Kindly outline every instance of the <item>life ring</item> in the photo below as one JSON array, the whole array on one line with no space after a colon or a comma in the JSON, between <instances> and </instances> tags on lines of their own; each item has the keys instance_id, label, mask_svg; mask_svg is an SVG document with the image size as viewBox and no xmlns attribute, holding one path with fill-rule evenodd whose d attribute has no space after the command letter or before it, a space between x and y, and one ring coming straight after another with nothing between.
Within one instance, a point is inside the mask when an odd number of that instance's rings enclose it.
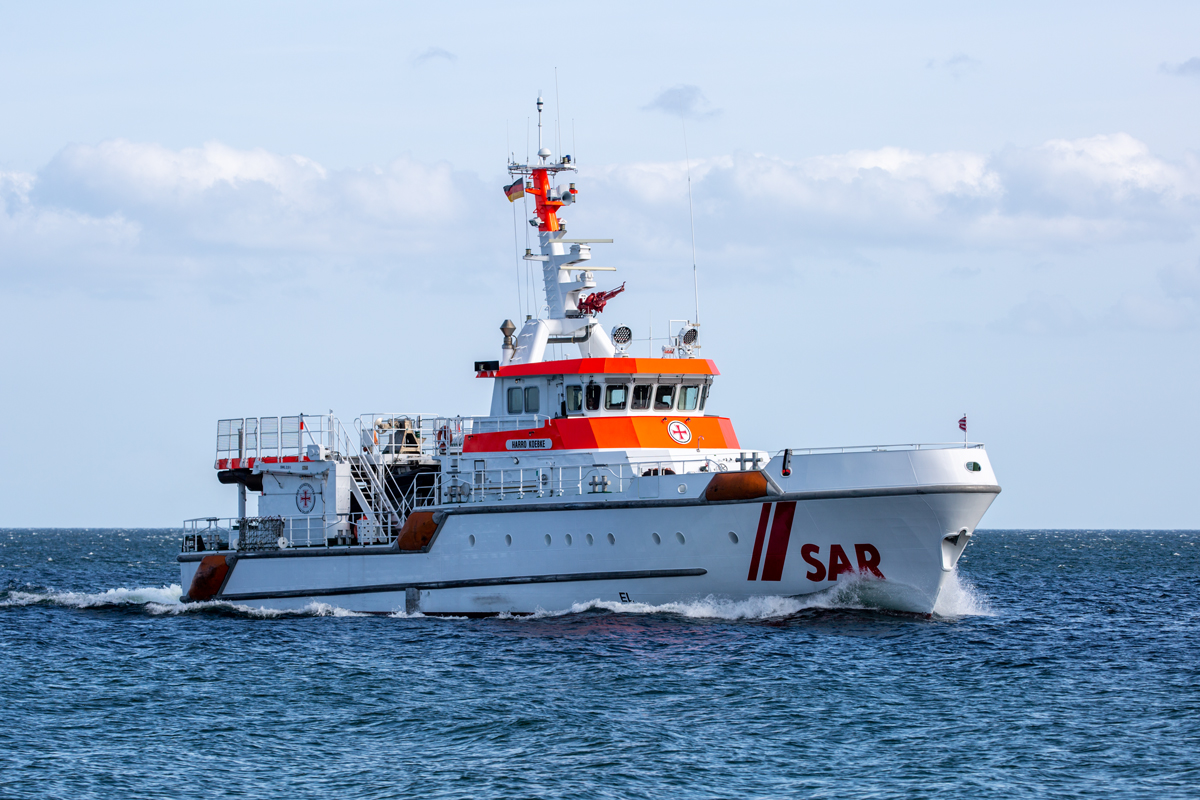
<instances>
[{"instance_id":1,"label":"life ring","mask_svg":"<svg viewBox=\"0 0 1200 800\"><path fill-rule=\"evenodd\" d=\"M436 436L439 454L445 455L448 453L451 437L451 432L448 425L442 425L437 431Z\"/></svg>"}]
</instances>

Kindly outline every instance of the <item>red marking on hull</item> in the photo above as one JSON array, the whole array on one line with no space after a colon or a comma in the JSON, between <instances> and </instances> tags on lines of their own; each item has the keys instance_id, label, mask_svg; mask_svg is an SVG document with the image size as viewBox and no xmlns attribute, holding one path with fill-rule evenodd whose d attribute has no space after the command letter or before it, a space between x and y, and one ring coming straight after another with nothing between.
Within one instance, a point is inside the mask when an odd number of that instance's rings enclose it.
<instances>
[{"instance_id":1,"label":"red marking on hull","mask_svg":"<svg viewBox=\"0 0 1200 800\"><path fill-rule=\"evenodd\" d=\"M777 506L772 525L771 531L762 578L763 581L781 581L796 506L796 502L779 502Z\"/></svg>"},{"instance_id":2,"label":"red marking on hull","mask_svg":"<svg viewBox=\"0 0 1200 800\"><path fill-rule=\"evenodd\" d=\"M814 570L807 572L806 577L812 581L823 581L825 577L826 573L825 565L814 557L819 554L820 548L817 544L808 543L802 546L801 551L802 557L805 561Z\"/></svg>"},{"instance_id":3,"label":"red marking on hull","mask_svg":"<svg viewBox=\"0 0 1200 800\"><path fill-rule=\"evenodd\" d=\"M764 540L772 503L764 503L762 509L752 553L752 558L748 576L748 580L753 581L757 578L761 555L763 550Z\"/></svg>"},{"instance_id":4,"label":"red marking on hull","mask_svg":"<svg viewBox=\"0 0 1200 800\"><path fill-rule=\"evenodd\" d=\"M844 550L840 544L832 544L830 550L830 555L828 571L828 581L836 581L840 574L852 573L854 570L848 557Z\"/></svg>"},{"instance_id":5,"label":"red marking on hull","mask_svg":"<svg viewBox=\"0 0 1200 800\"><path fill-rule=\"evenodd\" d=\"M859 572L869 571L879 578L884 578L884 575L879 568L881 557L879 551L873 544L854 544L858 565Z\"/></svg>"}]
</instances>

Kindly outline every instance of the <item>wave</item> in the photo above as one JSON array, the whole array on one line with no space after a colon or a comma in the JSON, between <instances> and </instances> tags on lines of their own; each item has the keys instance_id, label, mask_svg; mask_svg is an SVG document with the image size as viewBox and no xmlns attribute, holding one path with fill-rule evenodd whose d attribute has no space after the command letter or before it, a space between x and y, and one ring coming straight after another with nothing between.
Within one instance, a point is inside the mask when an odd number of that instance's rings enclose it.
<instances>
[{"instance_id":1,"label":"wave","mask_svg":"<svg viewBox=\"0 0 1200 800\"><path fill-rule=\"evenodd\" d=\"M175 584L158 587L118 588L96 593L62 592L46 591L41 592L9 591L6 598L0 599L0 608L18 606L45 605L84 609L94 609L139 607L147 613L157 615L222 612L264 618L303 616L358 617L369 615L314 601L299 609L285 610L258 608L221 601L181 603L182 587Z\"/></svg>"},{"instance_id":2,"label":"wave","mask_svg":"<svg viewBox=\"0 0 1200 800\"><path fill-rule=\"evenodd\" d=\"M898 613L890 610L886 600L887 585L874 580L855 576L840 580L836 586L804 596L760 596L739 600L733 600L712 595L692 600L655 605L646 603L605 601L598 599L572 605L569 609L553 611L539 610L528 618L547 618L597 611L626 614L670 614L686 618L743 621L782 619L813 611L854 611ZM968 581L954 572L949 575L932 613L933 618L950 620L972 616L991 616L993 612L986 598Z\"/></svg>"},{"instance_id":3,"label":"wave","mask_svg":"<svg viewBox=\"0 0 1200 800\"><path fill-rule=\"evenodd\" d=\"M949 575L935 604L933 611L935 617L950 619L977 616L994 616L995 612L988 599L968 579L964 578L955 570Z\"/></svg>"},{"instance_id":4,"label":"wave","mask_svg":"<svg viewBox=\"0 0 1200 800\"><path fill-rule=\"evenodd\" d=\"M869 579L854 577L838 581L836 586L801 597L763 596L734 600L712 596L655 605L646 603L605 601L598 598L557 610L539 609L531 615L500 614L500 618L541 619L600 611L619 614L673 615L685 618L742 621L782 619L809 612L845 610L889 613L887 601L879 593L888 586ZM285 610L253 607L222 601L181 603L182 586L173 584L159 587L117 588L95 593L10 590L0 602L0 608L35 605L48 605L83 609L138 608L152 615L173 615L195 613L224 613L259 618L310 616L353 617L374 616L315 601L301 608ZM964 617L994 615L991 605L970 581L953 572L949 575L933 610L933 618L952 620ZM408 613L398 610L386 616L398 619L430 619L420 612ZM464 619L454 615L439 619Z\"/></svg>"}]
</instances>

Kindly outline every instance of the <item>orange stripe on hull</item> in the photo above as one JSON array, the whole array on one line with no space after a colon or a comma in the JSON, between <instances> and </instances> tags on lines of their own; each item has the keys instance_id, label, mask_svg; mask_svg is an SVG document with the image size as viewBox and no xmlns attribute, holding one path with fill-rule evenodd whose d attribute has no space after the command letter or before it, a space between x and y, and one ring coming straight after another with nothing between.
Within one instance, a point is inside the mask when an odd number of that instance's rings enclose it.
<instances>
[{"instance_id":1,"label":"orange stripe on hull","mask_svg":"<svg viewBox=\"0 0 1200 800\"><path fill-rule=\"evenodd\" d=\"M553 419L542 428L469 435L464 440L463 453L511 452L507 442L534 439L551 439L553 450L630 449L645 448L698 449L739 449L740 445L729 419L721 417L645 416ZM668 424L677 421L684 422L692 436L686 444L679 442L668 433Z\"/></svg>"}]
</instances>

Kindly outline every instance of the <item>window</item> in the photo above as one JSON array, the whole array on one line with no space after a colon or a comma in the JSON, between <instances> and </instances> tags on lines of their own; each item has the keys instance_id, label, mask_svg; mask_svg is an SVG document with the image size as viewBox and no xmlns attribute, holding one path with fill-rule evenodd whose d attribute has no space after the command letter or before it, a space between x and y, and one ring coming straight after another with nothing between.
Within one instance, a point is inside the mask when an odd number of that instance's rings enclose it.
<instances>
[{"instance_id":1,"label":"window","mask_svg":"<svg viewBox=\"0 0 1200 800\"><path fill-rule=\"evenodd\" d=\"M652 389L652 385L634 385L632 395L631 409L636 410L642 410L650 408L650 404Z\"/></svg>"},{"instance_id":2,"label":"window","mask_svg":"<svg viewBox=\"0 0 1200 800\"><path fill-rule=\"evenodd\" d=\"M507 390L507 410L509 414L520 414L523 410L523 390L519 387L512 387Z\"/></svg>"},{"instance_id":3,"label":"window","mask_svg":"<svg viewBox=\"0 0 1200 800\"><path fill-rule=\"evenodd\" d=\"M659 385L656 389L654 406L655 410L669 410L673 408L676 387L672 385Z\"/></svg>"},{"instance_id":4,"label":"window","mask_svg":"<svg viewBox=\"0 0 1200 800\"><path fill-rule=\"evenodd\" d=\"M625 384L607 386L606 391L605 406L606 410L624 410L628 401L628 388Z\"/></svg>"},{"instance_id":5,"label":"window","mask_svg":"<svg viewBox=\"0 0 1200 800\"><path fill-rule=\"evenodd\" d=\"M700 386L690 385L684 385L681 389L678 406L679 411L696 409L698 402L700 390Z\"/></svg>"},{"instance_id":6,"label":"window","mask_svg":"<svg viewBox=\"0 0 1200 800\"><path fill-rule=\"evenodd\" d=\"M531 386L524 389L524 405L525 413L530 414L535 414L540 412L540 396L539 387L535 386Z\"/></svg>"},{"instance_id":7,"label":"window","mask_svg":"<svg viewBox=\"0 0 1200 800\"><path fill-rule=\"evenodd\" d=\"M583 393L582 386L578 385L569 385L565 387L566 397L566 405L567 413L577 413L581 411L583 406Z\"/></svg>"},{"instance_id":8,"label":"window","mask_svg":"<svg viewBox=\"0 0 1200 800\"><path fill-rule=\"evenodd\" d=\"M701 390L699 408L702 412L705 408L706 402L709 392L709 385L704 385Z\"/></svg>"},{"instance_id":9,"label":"window","mask_svg":"<svg viewBox=\"0 0 1200 800\"><path fill-rule=\"evenodd\" d=\"M585 400L587 410L594 411L599 409L601 394L601 387L595 383L589 383L586 388Z\"/></svg>"}]
</instances>

